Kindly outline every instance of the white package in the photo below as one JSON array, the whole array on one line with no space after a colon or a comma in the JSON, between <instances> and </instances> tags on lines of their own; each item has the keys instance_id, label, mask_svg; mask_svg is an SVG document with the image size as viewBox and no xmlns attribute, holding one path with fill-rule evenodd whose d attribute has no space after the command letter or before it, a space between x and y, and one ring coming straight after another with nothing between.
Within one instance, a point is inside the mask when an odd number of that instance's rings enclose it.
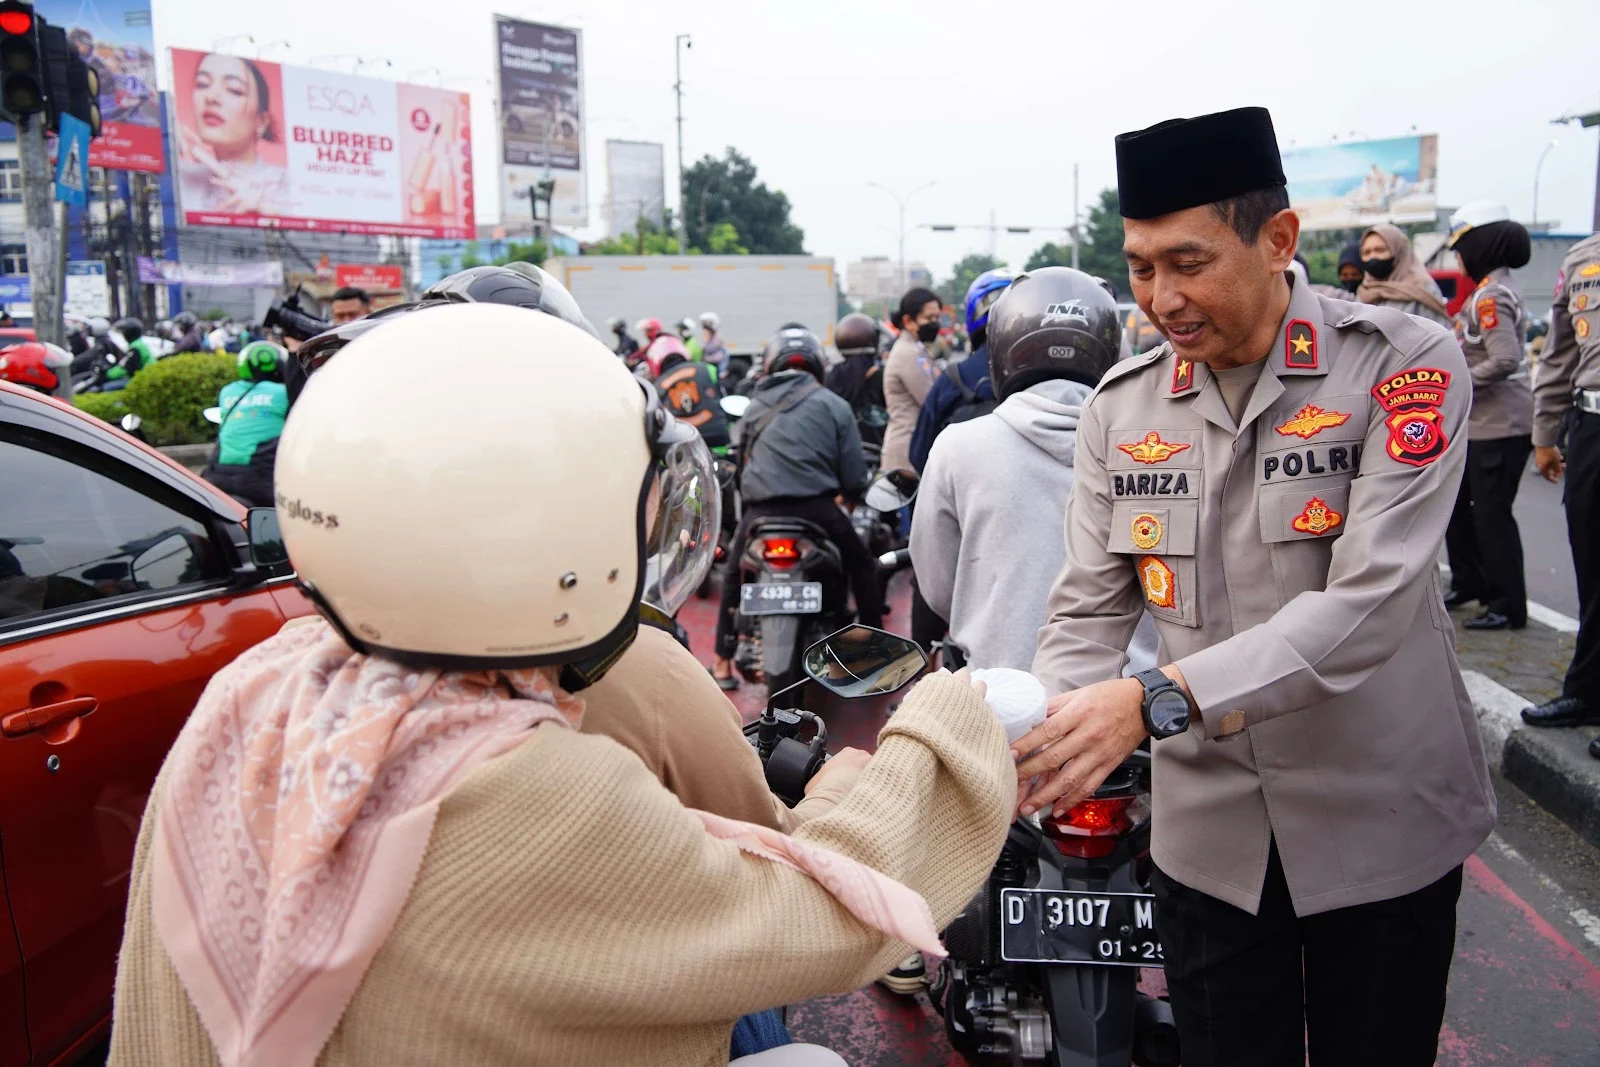
<instances>
[{"instance_id":1,"label":"white package","mask_svg":"<svg viewBox=\"0 0 1600 1067\"><path fill-rule=\"evenodd\" d=\"M1043 683L1027 672L1011 668L991 668L971 671L971 677L987 684L987 704L1006 733L1008 743L1014 743L1047 717L1048 696Z\"/></svg>"}]
</instances>

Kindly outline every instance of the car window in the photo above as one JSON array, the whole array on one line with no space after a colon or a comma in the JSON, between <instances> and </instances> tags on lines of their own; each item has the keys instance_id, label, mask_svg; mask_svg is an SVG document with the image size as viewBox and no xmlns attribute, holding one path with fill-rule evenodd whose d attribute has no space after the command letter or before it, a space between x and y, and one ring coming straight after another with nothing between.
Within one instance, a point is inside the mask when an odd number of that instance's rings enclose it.
<instances>
[{"instance_id":1,"label":"car window","mask_svg":"<svg viewBox=\"0 0 1600 1067\"><path fill-rule=\"evenodd\" d=\"M105 473L115 461L96 459L41 440L0 438L0 581L0 623L104 599L163 591L226 576L225 569L203 523Z\"/></svg>"}]
</instances>

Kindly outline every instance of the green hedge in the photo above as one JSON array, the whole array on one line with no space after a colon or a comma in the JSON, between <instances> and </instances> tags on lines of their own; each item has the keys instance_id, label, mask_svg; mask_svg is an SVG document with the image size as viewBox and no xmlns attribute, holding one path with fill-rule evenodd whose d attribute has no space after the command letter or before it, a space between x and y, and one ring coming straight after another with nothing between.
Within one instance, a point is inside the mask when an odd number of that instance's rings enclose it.
<instances>
[{"instance_id":1,"label":"green hedge","mask_svg":"<svg viewBox=\"0 0 1600 1067\"><path fill-rule=\"evenodd\" d=\"M203 418L204 409L217 405L220 388L238 377L236 357L230 354L192 353L167 357L138 373L121 392L79 395L74 399L79 408L109 422L118 422L124 413L135 413L143 420L142 431L154 445L202 443L214 439L216 427Z\"/></svg>"}]
</instances>

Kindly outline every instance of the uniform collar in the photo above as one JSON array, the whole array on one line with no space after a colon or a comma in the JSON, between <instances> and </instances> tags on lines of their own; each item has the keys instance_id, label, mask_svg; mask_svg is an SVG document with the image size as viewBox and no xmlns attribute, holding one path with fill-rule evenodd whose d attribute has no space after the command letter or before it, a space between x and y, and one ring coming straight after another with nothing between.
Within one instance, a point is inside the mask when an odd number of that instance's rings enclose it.
<instances>
[{"instance_id":1,"label":"uniform collar","mask_svg":"<svg viewBox=\"0 0 1600 1067\"><path fill-rule=\"evenodd\" d=\"M1497 267L1489 272L1478 284L1474 292L1496 283L1503 283L1510 278L1510 269L1506 267Z\"/></svg>"}]
</instances>

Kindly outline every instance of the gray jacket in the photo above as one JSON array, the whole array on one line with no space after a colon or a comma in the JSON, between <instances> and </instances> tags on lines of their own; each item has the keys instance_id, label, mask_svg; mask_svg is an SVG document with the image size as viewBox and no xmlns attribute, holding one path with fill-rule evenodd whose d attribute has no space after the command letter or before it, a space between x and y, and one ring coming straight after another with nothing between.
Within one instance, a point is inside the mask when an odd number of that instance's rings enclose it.
<instances>
[{"instance_id":1,"label":"gray jacket","mask_svg":"<svg viewBox=\"0 0 1600 1067\"><path fill-rule=\"evenodd\" d=\"M735 440L743 452L740 486L744 502L752 503L779 498L805 498L836 494L859 495L868 485L868 472L854 413L847 401L821 386L805 371L788 371L763 378L753 390L750 407L736 427ZM753 449L744 444L752 433L757 434ZM786 408L768 420L768 415L776 408Z\"/></svg>"},{"instance_id":2,"label":"gray jacket","mask_svg":"<svg viewBox=\"0 0 1600 1067\"><path fill-rule=\"evenodd\" d=\"M1574 389L1600 390L1600 233L1576 243L1569 251L1560 272L1550 318L1550 330L1534 381L1537 410L1533 441L1536 446L1558 446L1562 419L1573 404Z\"/></svg>"},{"instance_id":3,"label":"gray jacket","mask_svg":"<svg viewBox=\"0 0 1600 1067\"><path fill-rule=\"evenodd\" d=\"M1522 340L1525 335L1526 310L1506 268L1493 270L1456 314L1454 326L1469 368L1473 389L1467 437L1473 440L1488 440L1531 435L1534 405Z\"/></svg>"}]
</instances>

